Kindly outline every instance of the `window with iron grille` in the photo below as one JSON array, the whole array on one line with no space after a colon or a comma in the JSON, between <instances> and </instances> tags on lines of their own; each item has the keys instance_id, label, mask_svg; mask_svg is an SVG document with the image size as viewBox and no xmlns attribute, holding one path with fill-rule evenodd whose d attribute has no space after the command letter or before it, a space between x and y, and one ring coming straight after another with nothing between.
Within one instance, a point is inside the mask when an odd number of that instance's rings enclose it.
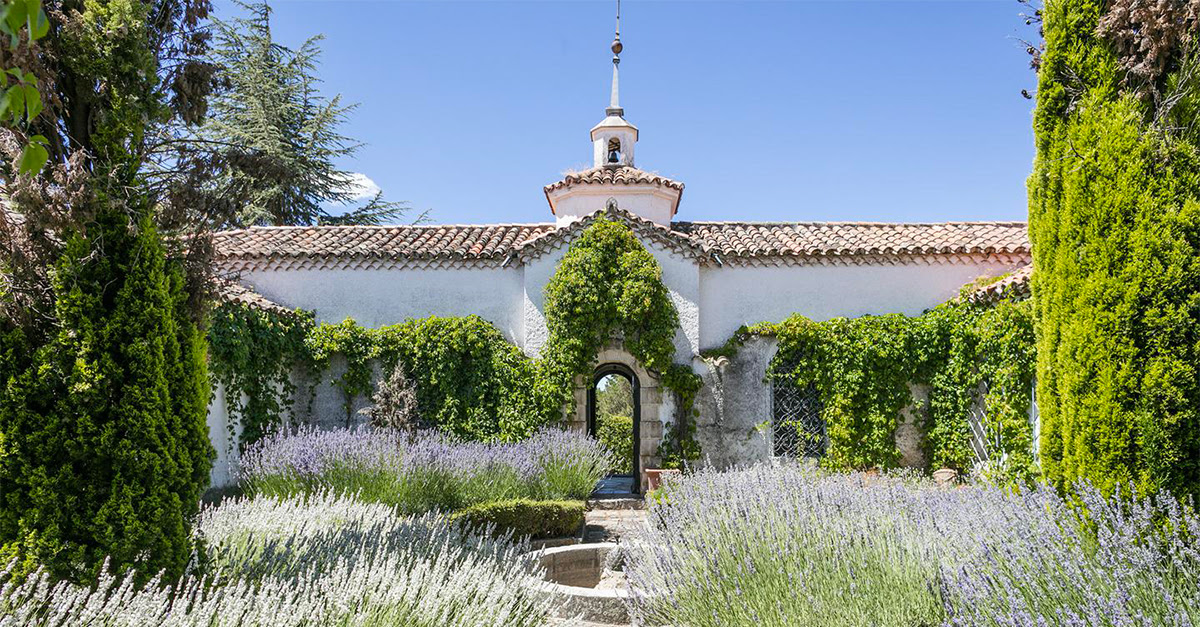
<instances>
[{"instance_id":1,"label":"window with iron grille","mask_svg":"<svg viewBox=\"0 0 1200 627\"><path fill-rule=\"evenodd\" d=\"M818 458L823 456L827 447L826 426L821 414L822 406L818 392L813 385L799 386L786 377L772 377L772 400L773 404L771 428L774 456L796 458Z\"/></svg>"}]
</instances>

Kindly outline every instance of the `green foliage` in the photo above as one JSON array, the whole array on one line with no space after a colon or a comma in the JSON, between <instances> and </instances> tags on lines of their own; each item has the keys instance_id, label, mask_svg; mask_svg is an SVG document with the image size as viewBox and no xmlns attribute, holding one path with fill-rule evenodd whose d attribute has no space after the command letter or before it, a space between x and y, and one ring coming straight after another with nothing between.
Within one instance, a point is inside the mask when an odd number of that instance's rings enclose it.
<instances>
[{"instance_id":1,"label":"green foliage","mask_svg":"<svg viewBox=\"0 0 1200 627\"><path fill-rule=\"evenodd\" d=\"M780 346L770 368L769 377L782 377L799 386L815 386L822 401L822 417L827 424L828 450L821 464L836 470L894 467L900 458L894 437L902 409L914 404L910 384L929 385L929 404L921 409L928 426L927 445L932 466L972 471L973 462L968 418L986 385L984 427L988 437L989 472L1000 481L1029 479L1035 471L1029 421L1034 358L1030 302L1003 301L984 306L959 299L938 307L916 318L895 314L852 319L836 318L818 324L798 314L781 323L740 330L734 338L756 333L776 335ZM726 352L737 349L732 342Z\"/></svg>"},{"instance_id":2,"label":"green foliage","mask_svg":"<svg viewBox=\"0 0 1200 627\"><path fill-rule=\"evenodd\" d=\"M699 458L699 448L692 436L693 402L702 382L687 366L673 363L675 333L679 325L678 314L662 281L662 268L626 225L601 215L571 244L546 288L545 314L550 337L543 351L543 364L550 390L558 394L562 405L574 404L570 383L575 377L589 374L598 352L617 335L623 339L626 348L643 366L661 373L663 387L677 394L677 412L673 429L667 435L659 454L665 464L670 457L677 464Z\"/></svg>"},{"instance_id":3,"label":"green foliage","mask_svg":"<svg viewBox=\"0 0 1200 627\"><path fill-rule=\"evenodd\" d=\"M400 363L417 385L419 413L424 420L453 435L465 439L517 441L527 437L540 427L561 419L561 406L540 380L537 364L511 343L490 323L476 315L457 318L432 317L383 328L378 331L379 359L386 370Z\"/></svg>"},{"instance_id":4,"label":"green foliage","mask_svg":"<svg viewBox=\"0 0 1200 627\"><path fill-rule=\"evenodd\" d=\"M38 86L37 76L18 67L11 67L0 74L0 122L20 130L26 130L43 109L42 99ZM23 34L26 45L31 45L49 33L49 22L39 0L6 0L0 8L0 33L9 36L8 50L15 55L20 49ZM46 148L47 138L39 134L29 135L20 157L18 167L21 174L34 175L41 171L50 156Z\"/></svg>"},{"instance_id":5,"label":"green foliage","mask_svg":"<svg viewBox=\"0 0 1200 627\"><path fill-rule=\"evenodd\" d=\"M253 442L280 425L295 391L289 377L296 366L307 371L314 384L328 371L335 354L345 360L345 371L332 382L343 392L347 424L356 398L371 394L376 364L389 373L400 364L417 388L418 412L424 422L463 439L519 441L560 416L560 410L544 392L535 363L509 342L491 324L476 316L453 318L432 317L374 329L363 328L350 319L336 324L315 324L310 313L267 312L234 302L217 307L210 331L215 376L226 388L231 415L243 425L242 445ZM239 394L247 394L250 400L242 406Z\"/></svg>"},{"instance_id":6,"label":"green foliage","mask_svg":"<svg viewBox=\"0 0 1200 627\"><path fill-rule=\"evenodd\" d=\"M3 387L0 391L0 536L6 553L46 567L56 577L84 581L95 576L106 556L117 571L134 566L147 577L163 568L172 577L181 573L190 553L188 522L197 510L200 494L207 482L212 456L205 421L208 387L202 338L188 318L180 270L166 261L158 235L147 217L131 232L124 211L102 211L89 235L72 238L57 269L55 285L59 331L50 343L39 347L21 347L21 334L10 331L4 341ZM15 357L15 350L32 349L26 357Z\"/></svg>"},{"instance_id":7,"label":"green foliage","mask_svg":"<svg viewBox=\"0 0 1200 627\"><path fill-rule=\"evenodd\" d=\"M528 537L533 539L556 538L570 536L578 532L584 521L585 509L583 501L537 501L526 499L516 499L479 504L452 514L451 520L476 529L492 526L497 534L510 534L516 538Z\"/></svg>"},{"instance_id":8,"label":"green foliage","mask_svg":"<svg viewBox=\"0 0 1200 627\"><path fill-rule=\"evenodd\" d=\"M596 393L596 417L607 416L633 416L633 392L631 382L623 376L614 374L606 376L597 386Z\"/></svg>"},{"instance_id":9,"label":"green foliage","mask_svg":"<svg viewBox=\"0 0 1200 627\"><path fill-rule=\"evenodd\" d=\"M210 61L220 69L220 80L226 87L212 97L210 116L202 132L204 138L227 146L222 185L246 191L248 199L237 219L241 225L381 224L395 219L404 213L404 203L386 202L379 192L372 200L343 214L332 215L326 207L331 203L349 206L358 199L353 173L338 168L335 162L352 156L361 145L338 132L355 106L342 104L340 95L328 100L320 95L317 75L320 36L310 38L294 50L273 40L268 3L241 4L249 16L215 23L216 38Z\"/></svg>"},{"instance_id":10,"label":"green foliage","mask_svg":"<svg viewBox=\"0 0 1200 627\"><path fill-rule=\"evenodd\" d=\"M661 279L663 270L625 224L600 216L571 244L546 288L545 314L550 338L542 352L547 374L561 392L564 402L570 402L571 382L575 376L589 374L597 353L618 333L622 336L627 349L646 367L663 373L671 364L674 353L673 339L679 323L677 312Z\"/></svg>"},{"instance_id":11,"label":"green foliage","mask_svg":"<svg viewBox=\"0 0 1200 627\"><path fill-rule=\"evenodd\" d=\"M829 447L822 463L833 469L891 468L900 456L893 437L901 410L913 400L906 384L920 374L913 370L910 319L898 314L882 316L866 316L855 319L835 318L819 325L797 314L776 326L779 350L771 366L772 376L786 377L800 387L815 386L823 402L823 416L827 424Z\"/></svg>"},{"instance_id":12,"label":"green foliage","mask_svg":"<svg viewBox=\"0 0 1200 627\"><path fill-rule=\"evenodd\" d=\"M234 302L226 302L214 309L208 331L212 376L224 385L227 414L242 427L240 445L256 441L277 427L284 411L290 407L296 390L291 377L294 367L309 360L305 339L314 326L313 315L308 312L275 312L247 306Z\"/></svg>"},{"instance_id":13,"label":"green foliage","mask_svg":"<svg viewBox=\"0 0 1200 627\"><path fill-rule=\"evenodd\" d=\"M350 318L338 324L314 324L309 313L286 314L251 311L240 303L221 306L213 318L214 373L229 389L252 395L251 403L230 406L244 426L243 442L251 442L278 424L292 390L288 373L299 362L316 377L329 370L335 354L345 360L345 371L332 382L344 392L347 424L356 398L370 394L377 365L389 373L399 364L416 384L419 414L427 424L464 439L517 441L561 417L563 408L573 402L572 383L576 376L589 374L598 351L617 334L642 365L662 373L662 385L677 395L677 421L659 454L675 468L700 458L691 418L701 379L686 366L672 363L678 316L661 279L661 267L625 225L601 217L572 244L547 287L546 318L551 335L539 362L528 358L492 325L477 316L454 318L432 317L376 329L363 328Z\"/></svg>"},{"instance_id":14,"label":"green foliage","mask_svg":"<svg viewBox=\"0 0 1200 627\"><path fill-rule=\"evenodd\" d=\"M633 466L633 432L634 426L632 417L625 415L597 414L596 436L609 455L610 463L609 472L616 474L627 474L632 472Z\"/></svg>"},{"instance_id":15,"label":"green foliage","mask_svg":"<svg viewBox=\"0 0 1200 627\"><path fill-rule=\"evenodd\" d=\"M990 307L956 301L939 307L926 314L927 321L920 339L929 360L937 365L926 381L930 387L928 447L932 468L954 468L964 474L972 469L971 431L965 417L980 403L989 459L982 470L987 477L1000 483L1028 482L1038 473L1033 453L1032 430L1029 423L1036 358L1031 301L1001 301Z\"/></svg>"},{"instance_id":16,"label":"green foliage","mask_svg":"<svg viewBox=\"0 0 1200 627\"><path fill-rule=\"evenodd\" d=\"M1166 488L1179 495L1200 493L1200 262L1200 156L1188 133L1157 125L1152 105L1123 90L1124 80L1111 46L1095 33L1105 3L1098 0L1058 0L1045 5L1045 47L1035 117L1037 156L1029 182L1030 232L1035 252L1034 294L1038 352L1038 396L1043 428L1041 450L1044 471L1061 486L1084 477L1109 490L1131 483L1144 493ZM1196 89L1197 73L1173 73L1168 63L1165 83L1175 92ZM1161 50L1160 57L1184 56L1183 50Z\"/></svg>"}]
</instances>

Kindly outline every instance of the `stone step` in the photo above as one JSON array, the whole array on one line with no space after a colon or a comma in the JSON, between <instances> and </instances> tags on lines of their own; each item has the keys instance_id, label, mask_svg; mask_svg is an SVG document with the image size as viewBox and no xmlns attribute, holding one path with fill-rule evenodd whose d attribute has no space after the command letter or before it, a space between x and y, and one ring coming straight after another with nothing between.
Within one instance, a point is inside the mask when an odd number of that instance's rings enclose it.
<instances>
[{"instance_id":1,"label":"stone step","mask_svg":"<svg viewBox=\"0 0 1200 627\"><path fill-rule=\"evenodd\" d=\"M632 494L624 495L605 495L602 497L589 499L587 502L587 507L592 510L637 510L644 509L645 505L644 499L640 495Z\"/></svg>"}]
</instances>

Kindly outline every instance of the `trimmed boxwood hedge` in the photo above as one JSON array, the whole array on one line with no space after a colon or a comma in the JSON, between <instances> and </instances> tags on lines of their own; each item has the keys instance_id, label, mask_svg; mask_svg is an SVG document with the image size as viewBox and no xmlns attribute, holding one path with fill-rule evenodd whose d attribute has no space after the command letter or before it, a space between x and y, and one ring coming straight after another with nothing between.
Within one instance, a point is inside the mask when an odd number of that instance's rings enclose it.
<instances>
[{"instance_id":1,"label":"trimmed boxwood hedge","mask_svg":"<svg viewBox=\"0 0 1200 627\"><path fill-rule=\"evenodd\" d=\"M527 499L515 499L479 504L459 511L451 516L451 521L462 522L471 527L481 527L492 524L498 534L511 532L514 537L539 539L563 537L575 534L583 523L585 511L584 503L580 501L539 501Z\"/></svg>"}]
</instances>

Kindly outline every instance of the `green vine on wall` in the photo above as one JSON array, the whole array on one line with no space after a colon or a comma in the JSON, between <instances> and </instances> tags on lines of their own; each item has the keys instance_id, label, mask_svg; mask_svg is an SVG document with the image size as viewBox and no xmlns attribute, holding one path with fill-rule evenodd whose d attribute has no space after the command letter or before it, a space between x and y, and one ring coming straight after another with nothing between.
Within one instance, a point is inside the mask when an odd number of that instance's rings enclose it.
<instances>
[{"instance_id":1,"label":"green vine on wall","mask_svg":"<svg viewBox=\"0 0 1200 627\"><path fill-rule=\"evenodd\" d=\"M572 386L577 376L590 374L598 352L616 336L642 365L661 374L663 387L676 395L676 419L658 452L665 467L679 467L700 457L694 437L693 405L702 381L688 366L673 363L678 315L662 279L662 268L626 225L601 216L572 243L547 285L545 313L550 336L539 361L530 360L492 325L477 316L421 319L376 329L363 328L350 319L336 324L314 324L311 313L279 314L229 302L217 309L211 334L214 373L230 395L230 411L243 425L242 443L251 442L277 426L295 390L290 377L296 365L307 367L315 387L320 374L331 370L335 356L344 360L344 370L331 382L342 391L347 424L356 400L372 392L376 366L388 371L401 364L416 383L419 412L424 419L450 433L464 438L514 440L527 436L540 426L561 419L563 409L573 404Z\"/></svg>"},{"instance_id":2,"label":"green vine on wall","mask_svg":"<svg viewBox=\"0 0 1200 627\"><path fill-rule=\"evenodd\" d=\"M989 459L982 472L1001 482L1023 481L1038 472L1032 453L1032 429L1029 423L1035 362L1031 301L1002 300L994 303L975 303L961 297L915 317L896 314L814 322L797 314L778 324L764 323L740 329L721 347L704 352L705 358L732 358L747 338L758 335L776 336L779 348L769 368L768 377L782 377L799 386L814 386L820 396L829 445L821 464L839 470L894 467L901 458L894 439L903 409L915 405L909 384L928 385L929 402L920 408L927 432L925 446L930 465L968 472L976 465L968 416L982 404Z\"/></svg>"},{"instance_id":3,"label":"green vine on wall","mask_svg":"<svg viewBox=\"0 0 1200 627\"><path fill-rule=\"evenodd\" d=\"M455 436L475 440L519 440L562 415L540 379L537 364L508 342L495 327L478 316L432 317L374 329L364 328L349 319L336 324L316 324L311 313L270 311L232 302L216 308L209 332L214 377L225 386L229 414L242 428L241 445L250 443L277 428L296 399L292 377L296 370L310 378L310 401L322 376L332 370L334 355L344 360L344 368L331 382L342 394L348 424L355 401L373 392L376 365L387 372L401 365L417 385L418 412L430 423Z\"/></svg>"},{"instance_id":4,"label":"green vine on wall","mask_svg":"<svg viewBox=\"0 0 1200 627\"><path fill-rule=\"evenodd\" d=\"M310 360L306 339L315 327L313 314L302 311L291 312L261 309L237 302L225 302L214 309L208 333L211 375L224 386L229 418L241 427L240 446L253 442L276 428L284 411L291 406L296 389L292 379L293 368ZM228 431L231 439L236 431L232 426Z\"/></svg>"},{"instance_id":5,"label":"green vine on wall","mask_svg":"<svg viewBox=\"0 0 1200 627\"><path fill-rule=\"evenodd\" d=\"M664 467L678 467L699 458L699 448L694 439L693 404L702 380L688 366L674 363L674 338L679 325L678 314L663 283L661 266L624 223L600 216L571 244L547 286L545 309L549 338L542 352L543 368L552 390L556 390L563 406L573 405L572 385L576 377L590 374L599 351L615 337L623 339L626 349L644 366L661 374L662 386L676 395L676 420L664 439L659 455Z\"/></svg>"}]
</instances>

